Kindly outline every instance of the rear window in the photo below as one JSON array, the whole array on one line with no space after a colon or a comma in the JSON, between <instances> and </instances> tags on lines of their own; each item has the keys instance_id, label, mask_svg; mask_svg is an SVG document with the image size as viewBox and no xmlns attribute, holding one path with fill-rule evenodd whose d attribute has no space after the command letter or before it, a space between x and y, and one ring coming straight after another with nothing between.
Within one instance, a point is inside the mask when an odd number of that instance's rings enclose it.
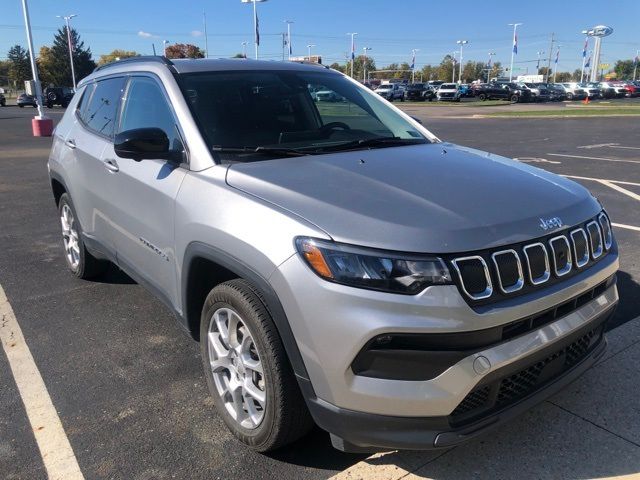
<instances>
[{"instance_id":1,"label":"rear window","mask_svg":"<svg viewBox=\"0 0 640 480\"><path fill-rule=\"evenodd\" d=\"M97 83L86 105L84 107L86 94L83 96L81 110L81 118L86 127L93 132L112 138L117 120L118 107L125 81L125 79L121 77L102 80Z\"/></svg>"}]
</instances>

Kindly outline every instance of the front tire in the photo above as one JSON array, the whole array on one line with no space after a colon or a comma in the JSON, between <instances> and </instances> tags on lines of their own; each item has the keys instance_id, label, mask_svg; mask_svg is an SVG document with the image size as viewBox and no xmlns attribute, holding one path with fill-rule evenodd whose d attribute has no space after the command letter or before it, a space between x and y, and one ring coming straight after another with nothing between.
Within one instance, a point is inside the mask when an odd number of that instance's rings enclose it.
<instances>
[{"instance_id":1,"label":"front tire","mask_svg":"<svg viewBox=\"0 0 640 480\"><path fill-rule=\"evenodd\" d=\"M105 272L109 264L107 261L96 259L86 248L82 236L82 231L74 208L69 195L65 192L61 197L58 204L65 254L65 260L70 271L77 277L83 279L89 279L100 275Z\"/></svg>"},{"instance_id":2,"label":"front tire","mask_svg":"<svg viewBox=\"0 0 640 480\"><path fill-rule=\"evenodd\" d=\"M218 412L229 429L240 441L257 451L264 452L274 450L292 442L307 433L313 424L276 328L260 294L252 284L242 279L236 279L221 284L212 289L205 301L201 315L200 336L201 356L208 386Z\"/></svg>"}]
</instances>

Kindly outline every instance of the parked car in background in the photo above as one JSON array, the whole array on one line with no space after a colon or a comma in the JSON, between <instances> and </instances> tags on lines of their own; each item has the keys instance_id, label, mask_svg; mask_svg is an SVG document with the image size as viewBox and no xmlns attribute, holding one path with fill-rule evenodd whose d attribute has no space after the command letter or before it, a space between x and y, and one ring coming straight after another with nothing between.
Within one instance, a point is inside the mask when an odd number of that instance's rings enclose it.
<instances>
[{"instance_id":1,"label":"parked car in background","mask_svg":"<svg viewBox=\"0 0 640 480\"><path fill-rule=\"evenodd\" d=\"M437 93L437 101L449 101L460 102L460 93L458 85L454 83L445 83L439 86Z\"/></svg>"},{"instance_id":2,"label":"parked car in background","mask_svg":"<svg viewBox=\"0 0 640 480\"><path fill-rule=\"evenodd\" d=\"M312 98L319 102L339 102L343 100L343 98L335 92L327 90L321 90L316 92L312 93Z\"/></svg>"},{"instance_id":3,"label":"parked car in background","mask_svg":"<svg viewBox=\"0 0 640 480\"><path fill-rule=\"evenodd\" d=\"M603 98L622 98L626 95L627 91L623 86L619 84L615 84L612 82L600 82L599 85Z\"/></svg>"},{"instance_id":4,"label":"parked car in background","mask_svg":"<svg viewBox=\"0 0 640 480\"><path fill-rule=\"evenodd\" d=\"M550 96L547 88L543 86L545 84L539 84L528 82L520 82L516 84L521 88L525 90L529 90L531 94L533 101L540 102L549 100Z\"/></svg>"},{"instance_id":5,"label":"parked car in background","mask_svg":"<svg viewBox=\"0 0 640 480\"><path fill-rule=\"evenodd\" d=\"M405 96L406 100L411 101L420 101L431 100L434 96L428 97L427 94L430 91L424 83L415 83L407 85Z\"/></svg>"},{"instance_id":6,"label":"parked car in background","mask_svg":"<svg viewBox=\"0 0 640 480\"><path fill-rule=\"evenodd\" d=\"M0 106L4 107L5 105L6 107L6 99L3 93L0 92Z\"/></svg>"},{"instance_id":7,"label":"parked car in background","mask_svg":"<svg viewBox=\"0 0 640 480\"><path fill-rule=\"evenodd\" d=\"M44 94L45 102L47 108L52 108L57 105L66 108L70 102L73 97L74 93L72 88L66 87L48 87L44 89L43 96Z\"/></svg>"},{"instance_id":8,"label":"parked car in background","mask_svg":"<svg viewBox=\"0 0 640 480\"><path fill-rule=\"evenodd\" d=\"M549 93L549 100L554 102L563 101L567 99L567 95L564 88L555 84L545 84L545 87Z\"/></svg>"},{"instance_id":9,"label":"parked car in background","mask_svg":"<svg viewBox=\"0 0 640 480\"><path fill-rule=\"evenodd\" d=\"M16 101L17 106L21 108L28 106L37 107L37 103L35 97L26 93L21 93L18 97Z\"/></svg>"},{"instance_id":10,"label":"parked car in background","mask_svg":"<svg viewBox=\"0 0 640 480\"><path fill-rule=\"evenodd\" d=\"M401 88L399 84L395 83L386 83L380 85L374 92L391 102L396 100L404 101L404 92Z\"/></svg>"},{"instance_id":11,"label":"parked car in background","mask_svg":"<svg viewBox=\"0 0 640 480\"><path fill-rule=\"evenodd\" d=\"M513 103L526 102L532 101L533 99L530 89L524 89L513 83L500 83L494 82L487 84L478 84L474 90L475 96L482 101L492 99L508 100Z\"/></svg>"},{"instance_id":12,"label":"parked car in background","mask_svg":"<svg viewBox=\"0 0 640 480\"><path fill-rule=\"evenodd\" d=\"M562 86L565 91L567 96L567 100L582 100L586 98L587 94L584 89L579 86L578 83L566 82L564 83L557 83L556 85Z\"/></svg>"},{"instance_id":13,"label":"parked car in background","mask_svg":"<svg viewBox=\"0 0 640 480\"><path fill-rule=\"evenodd\" d=\"M640 88L631 81L626 81L628 82L623 82L619 85L622 86L626 91L625 97L635 97L640 96Z\"/></svg>"},{"instance_id":14,"label":"parked car in background","mask_svg":"<svg viewBox=\"0 0 640 480\"><path fill-rule=\"evenodd\" d=\"M601 92L600 88L596 85L591 85L587 83L579 83L578 86L585 91L586 94L589 99L596 99L601 98Z\"/></svg>"}]
</instances>

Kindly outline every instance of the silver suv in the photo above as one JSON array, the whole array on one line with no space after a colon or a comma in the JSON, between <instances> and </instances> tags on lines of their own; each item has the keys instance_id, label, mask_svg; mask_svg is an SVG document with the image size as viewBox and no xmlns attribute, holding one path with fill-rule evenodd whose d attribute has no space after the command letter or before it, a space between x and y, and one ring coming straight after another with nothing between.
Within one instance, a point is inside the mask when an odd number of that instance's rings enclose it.
<instances>
[{"instance_id":1,"label":"silver suv","mask_svg":"<svg viewBox=\"0 0 640 480\"><path fill-rule=\"evenodd\" d=\"M318 65L244 60L174 60L139 57L101 67L83 81L57 128L48 164L55 201L58 206L66 261L71 272L82 279L100 275L111 261L167 304L187 332L200 341L205 376L219 414L237 438L261 452L277 448L302 436L314 423L331 433L332 444L341 450L424 449L454 445L500 424L557 391L591 366L605 351L604 327L618 301L615 279L619 259L608 216L586 189L565 178L495 155L440 141L417 121L346 76ZM311 92L333 91L343 102L315 102Z\"/></svg>"}]
</instances>

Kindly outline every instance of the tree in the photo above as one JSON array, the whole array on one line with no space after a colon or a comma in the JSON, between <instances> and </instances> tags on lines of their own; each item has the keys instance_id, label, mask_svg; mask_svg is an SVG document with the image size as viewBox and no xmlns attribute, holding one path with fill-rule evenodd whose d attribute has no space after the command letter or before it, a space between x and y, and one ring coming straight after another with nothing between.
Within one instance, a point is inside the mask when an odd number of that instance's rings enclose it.
<instances>
[{"instance_id":1,"label":"tree","mask_svg":"<svg viewBox=\"0 0 640 480\"><path fill-rule=\"evenodd\" d=\"M572 74L569 72L557 72L555 76L555 81L559 83L567 82L571 80Z\"/></svg>"},{"instance_id":2,"label":"tree","mask_svg":"<svg viewBox=\"0 0 640 480\"><path fill-rule=\"evenodd\" d=\"M247 57L242 53L238 53L236 54L231 58L239 58L243 59Z\"/></svg>"},{"instance_id":3,"label":"tree","mask_svg":"<svg viewBox=\"0 0 640 480\"><path fill-rule=\"evenodd\" d=\"M613 71L614 71L616 75L616 79L621 80L631 79L633 75L634 67L634 60L619 60L615 63Z\"/></svg>"},{"instance_id":4,"label":"tree","mask_svg":"<svg viewBox=\"0 0 640 480\"><path fill-rule=\"evenodd\" d=\"M9 72L10 64L9 60L5 61L0 60L0 85L8 85L9 77Z\"/></svg>"},{"instance_id":5,"label":"tree","mask_svg":"<svg viewBox=\"0 0 640 480\"><path fill-rule=\"evenodd\" d=\"M477 62L469 61L463 66L462 77L461 81L465 82L469 82L474 81L480 79L482 80L486 79L486 63L482 62Z\"/></svg>"},{"instance_id":6,"label":"tree","mask_svg":"<svg viewBox=\"0 0 640 480\"><path fill-rule=\"evenodd\" d=\"M141 55L134 51L130 51L118 49L114 49L110 54L101 55L97 63L98 66L106 64L111 63L118 60L139 56Z\"/></svg>"},{"instance_id":7,"label":"tree","mask_svg":"<svg viewBox=\"0 0 640 480\"><path fill-rule=\"evenodd\" d=\"M174 44L166 47L166 54L167 58L204 58L204 52L198 47L192 44Z\"/></svg>"},{"instance_id":8,"label":"tree","mask_svg":"<svg viewBox=\"0 0 640 480\"><path fill-rule=\"evenodd\" d=\"M22 88L25 80L28 80L32 78L28 51L19 45L14 45L9 51L7 56L9 64L8 74L9 80L13 82L18 88Z\"/></svg>"},{"instance_id":9,"label":"tree","mask_svg":"<svg viewBox=\"0 0 640 480\"><path fill-rule=\"evenodd\" d=\"M443 59L440 64L437 68L437 80L447 82L451 82L453 77L453 68L458 68L458 64L452 56L452 55L447 54Z\"/></svg>"},{"instance_id":10,"label":"tree","mask_svg":"<svg viewBox=\"0 0 640 480\"><path fill-rule=\"evenodd\" d=\"M552 79L553 71L551 68L545 67L540 67L539 71L538 69L538 74L541 75L543 75L546 80L548 78L549 81L553 80Z\"/></svg>"},{"instance_id":11,"label":"tree","mask_svg":"<svg viewBox=\"0 0 640 480\"><path fill-rule=\"evenodd\" d=\"M42 47L38 59L38 63L42 85L68 86L72 86L71 69L69 55L66 25L58 30L54 37L53 45L50 47ZM95 69L96 65L93 60L90 48L85 48L84 44L76 30L72 28L70 31L71 41L73 48L73 61L75 70L76 82L88 75Z\"/></svg>"},{"instance_id":12,"label":"tree","mask_svg":"<svg viewBox=\"0 0 640 480\"><path fill-rule=\"evenodd\" d=\"M502 67L501 62L497 61L492 65L489 77L490 79L500 77L504 73Z\"/></svg>"},{"instance_id":13,"label":"tree","mask_svg":"<svg viewBox=\"0 0 640 480\"><path fill-rule=\"evenodd\" d=\"M436 68L431 65L425 65L420 71L422 81L427 82L431 80L435 80L436 78Z\"/></svg>"},{"instance_id":14,"label":"tree","mask_svg":"<svg viewBox=\"0 0 640 480\"><path fill-rule=\"evenodd\" d=\"M363 68L366 68L366 71L370 74L377 69L375 62L373 58L369 56L360 55L354 58L354 78L358 80L362 80L364 76L364 72ZM350 65L348 65L346 71L346 72L350 74Z\"/></svg>"},{"instance_id":15,"label":"tree","mask_svg":"<svg viewBox=\"0 0 640 480\"><path fill-rule=\"evenodd\" d=\"M345 73L345 66L340 64L336 62L334 62L328 67L334 70L341 71L339 72Z\"/></svg>"},{"instance_id":16,"label":"tree","mask_svg":"<svg viewBox=\"0 0 640 480\"><path fill-rule=\"evenodd\" d=\"M580 82L582 75L582 70L580 69L576 69L571 76L571 80L575 82Z\"/></svg>"}]
</instances>

